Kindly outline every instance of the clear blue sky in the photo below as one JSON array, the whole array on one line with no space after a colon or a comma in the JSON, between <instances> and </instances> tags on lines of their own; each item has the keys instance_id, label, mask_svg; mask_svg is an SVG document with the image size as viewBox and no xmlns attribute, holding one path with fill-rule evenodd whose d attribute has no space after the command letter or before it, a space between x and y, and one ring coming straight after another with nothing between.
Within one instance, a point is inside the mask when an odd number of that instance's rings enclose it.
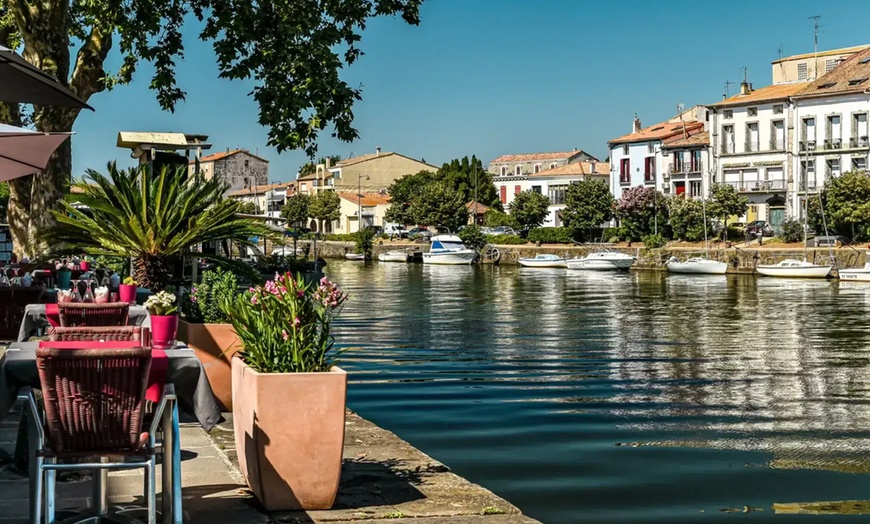
<instances>
[{"instance_id":1,"label":"clear blue sky","mask_svg":"<svg viewBox=\"0 0 870 524\"><path fill-rule=\"evenodd\" d=\"M320 153L346 156L373 152L377 146L437 164L474 153L487 162L500 154L584 149L603 159L607 154L606 141L630 131L632 116L636 112L646 126L673 116L677 104L711 103L723 97L725 80L739 82L743 65L757 88L770 83L770 61L777 59L780 43L785 55L812 52L812 15L822 15L819 50L870 43L870 4L864 0L817 2L801 0L760 1L736 0L729 2L614 0L596 2L579 0L427 0L419 27L408 26L399 19L378 19L370 23L361 43L366 55L343 73L351 85L363 84L363 101L356 105L356 125L362 137L352 144L340 143L325 134L320 143ZM92 97L96 113L84 112L75 125L73 172L77 177L88 167L102 169L109 159L130 165L129 152L114 147L118 131L176 131L207 134L217 151L241 146L270 160L270 180L291 180L306 157L297 151L280 154L266 146L267 131L257 124L257 105L247 96L253 85L218 79L211 46L196 40L197 27L190 25L187 32L185 60L179 63L178 81L189 97L172 113L161 112L149 87L151 68L142 66L131 84Z\"/></svg>"}]
</instances>

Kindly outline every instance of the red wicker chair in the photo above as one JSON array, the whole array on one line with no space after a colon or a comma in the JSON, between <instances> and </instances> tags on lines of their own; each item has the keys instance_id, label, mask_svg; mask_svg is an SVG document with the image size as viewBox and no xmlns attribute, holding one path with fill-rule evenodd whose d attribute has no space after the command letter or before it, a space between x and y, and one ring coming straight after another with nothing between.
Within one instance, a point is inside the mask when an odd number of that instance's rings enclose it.
<instances>
[{"instance_id":1,"label":"red wicker chair","mask_svg":"<svg viewBox=\"0 0 870 524\"><path fill-rule=\"evenodd\" d=\"M161 400L150 428L142 432L145 413L145 396L151 363L151 349L139 347L121 349L58 349L38 348L36 358L43 393L45 417L42 421L32 392L27 394L27 405L35 417L37 430L36 480L32 497L39 499L44 495L44 504L35 504L36 514L31 516L34 522L41 522L43 510L45 522L54 522L55 476L58 469L100 470L145 468L147 523L156 524L156 472L155 431L166 400ZM104 461L82 460L88 457L111 457L125 457L122 461ZM106 516L102 507L97 509L98 515ZM94 477L106 478L98 471Z\"/></svg>"},{"instance_id":2,"label":"red wicker chair","mask_svg":"<svg viewBox=\"0 0 870 524\"><path fill-rule=\"evenodd\" d=\"M128 341L143 342L141 345L146 348L148 344L144 342L143 331L142 326L122 326L100 327L91 327L83 326L81 327L48 327L47 334L50 341Z\"/></svg>"},{"instance_id":3,"label":"red wicker chair","mask_svg":"<svg viewBox=\"0 0 870 524\"><path fill-rule=\"evenodd\" d=\"M124 302L117 302L113 303L58 303L58 310L60 327L76 327L123 326L127 324L129 313L129 304Z\"/></svg>"}]
</instances>

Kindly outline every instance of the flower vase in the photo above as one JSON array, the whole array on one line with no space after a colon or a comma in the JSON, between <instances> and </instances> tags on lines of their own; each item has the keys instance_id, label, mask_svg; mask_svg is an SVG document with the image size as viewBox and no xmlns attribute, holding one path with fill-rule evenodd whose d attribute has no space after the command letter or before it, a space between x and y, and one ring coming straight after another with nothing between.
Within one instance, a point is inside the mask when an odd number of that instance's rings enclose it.
<instances>
[{"instance_id":1,"label":"flower vase","mask_svg":"<svg viewBox=\"0 0 870 524\"><path fill-rule=\"evenodd\" d=\"M137 286L133 285L121 284L119 287L119 300L122 302L126 302L132 305L136 303Z\"/></svg>"},{"instance_id":2,"label":"flower vase","mask_svg":"<svg viewBox=\"0 0 870 524\"><path fill-rule=\"evenodd\" d=\"M71 278L72 272L68 269L64 268L57 270L56 274L57 284L57 288L62 290L66 290L70 289L71 283Z\"/></svg>"},{"instance_id":3,"label":"flower vase","mask_svg":"<svg viewBox=\"0 0 870 524\"><path fill-rule=\"evenodd\" d=\"M151 336L152 346L157 349L167 349L173 347L175 343L178 323L178 319L177 315L151 315Z\"/></svg>"},{"instance_id":4,"label":"flower vase","mask_svg":"<svg viewBox=\"0 0 870 524\"><path fill-rule=\"evenodd\" d=\"M90 267L90 263L86 260L82 260L80 263L80 269L83 271L89 271Z\"/></svg>"}]
</instances>

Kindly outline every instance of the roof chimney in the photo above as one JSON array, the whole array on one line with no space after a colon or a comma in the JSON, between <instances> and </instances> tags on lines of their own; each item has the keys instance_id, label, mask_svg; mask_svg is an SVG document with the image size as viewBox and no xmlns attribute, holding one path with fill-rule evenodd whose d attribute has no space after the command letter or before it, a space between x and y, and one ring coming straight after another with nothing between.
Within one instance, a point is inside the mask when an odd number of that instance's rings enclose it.
<instances>
[{"instance_id":1,"label":"roof chimney","mask_svg":"<svg viewBox=\"0 0 870 524\"><path fill-rule=\"evenodd\" d=\"M753 89L752 88L752 84L745 81L740 84L740 94L743 95L747 95L751 93Z\"/></svg>"},{"instance_id":2,"label":"roof chimney","mask_svg":"<svg viewBox=\"0 0 870 524\"><path fill-rule=\"evenodd\" d=\"M641 126L641 122L636 113L634 115L633 124L633 128L632 132L635 133L639 132L642 128Z\"/></svg>"},{"instance_id":3,"label":"roof chimney","mask_svg":"<svg viewBox=\"0 0 870 524\"><path fill-rule=\"evenodd\" d=\"M378 157L381 153L381 149L380 147L376 147L376 154Z\"/></svg>"}]
</instances>

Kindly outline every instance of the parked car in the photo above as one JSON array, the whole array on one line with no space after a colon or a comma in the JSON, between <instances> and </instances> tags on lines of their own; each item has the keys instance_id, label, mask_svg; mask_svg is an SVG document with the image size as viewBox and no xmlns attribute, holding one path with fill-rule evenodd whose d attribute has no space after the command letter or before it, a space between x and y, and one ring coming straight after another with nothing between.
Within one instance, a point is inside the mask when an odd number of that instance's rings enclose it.
<instances>
[{"instance_id":1,"label":"parked car","mask_svg":"<svg viewBox=\"0 0 870 524\"><path fill-rule=\"evenodd\" d=\"M387 223L384 227L384 233L391 237L406 238L409 236L409 232L404 225L392 223Z\"/></svg>"},{"instance_id":2,"label":"parked car","mask_svg":"<svg viewBox=\"0 0 870 524\"><path fill-rule=\"evenodd\" d=\"M491 235L515 235L516 233L514 229L508 226L498 226L491 229L488 234Z\"/></svg>"},{"instance_id":3,"label":"parked car","mask_svg":"<svg viewBox=\"0 0 870 524\"><path fill-rule=\"evenodd\" d=\"M374 234L376 236L378 236L384 233L384 229L380 226L370 225L365 227L367 230L371 230Z\"/></svg>"},{"instance_id":4,"label":"parked car","mask_svg":"<svg viewBox=\"0 0 870 524\"><path fill-rule=\"evenodd\" d=\"M767 237L771 237L775 234L772 228L766 221L760 220L752 221L746 226L745 231L746 235L751 238L755 238L761 235Z\"/></svg>"},{"instance_id":5,"label":"parked car","mask_svg":"<svg viewBox=\"0 0 870 524\"><path fill-rule=\"evenodd\" d=\"M414 239L415 238L424 238L427 240L433 236L432 232L427 229L419 228L413 228L410 230L408 230L408 238Z\"/></svg>"}]
</instances>

